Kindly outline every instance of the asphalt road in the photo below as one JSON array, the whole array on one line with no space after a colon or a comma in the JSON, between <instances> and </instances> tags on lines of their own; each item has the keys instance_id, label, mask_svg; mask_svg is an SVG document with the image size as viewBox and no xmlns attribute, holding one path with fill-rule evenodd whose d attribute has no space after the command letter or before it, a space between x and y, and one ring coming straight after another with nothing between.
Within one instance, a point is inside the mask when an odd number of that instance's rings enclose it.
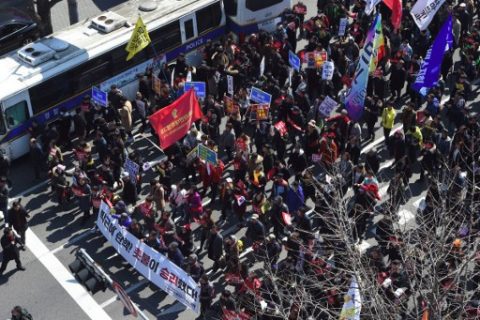
<instances>
[{"instance_id":1,"label":"asphalt road","mask_svg":"<svg viewBox=\"0 0 480 320\"><path fill-rule=\"evenodd\" d=\"M15 271L13 261L0 281L0 318L7 318L12 307L18 304L26 307L36 319L126 319L131 317L111 289L96 294L92 296L79 285L70 273L68 266L75 258L74 254L77 248L84 248L112 279L121 284L132 300L149 319L194 319L196 315L147 281L120 257L99 232L92 232L88 229L94 226L94 218L85 225L80 224L81 217L75 204L62 210L53 201L46 179L39 181L33 181L33 171L29 166L29 159L25 158L15 162L12 169L13 195L22 197L24 204L32 217L29 223L30 227L27 237L27 251L20 254L27 271ZM415 213L421 202L425 185L421 182L416 182L419 176L415 173L411 180L410 191L412 196L399 212L399 224L403 227L414 223ZM161 156L160 152L146 140L138 139L132 147L140 151L146 160L154 160ZM391 161L383 162L379 177L381 185L380 193L385 197L391 170ZM375 140L363 149L364 154L372 147L379 152L384 152L383 132L377 128ZM223 227L223 233L235 233L238 238L243 236L244 230L238 230L232 222ZM203 253L200 257L207 271L212 263ZM358 246L361 251L375 244L371 241L364 241ZM315 13L315 0L305 1L309 7L309 14ZM142 180L148 182L154 176L151 171ZM212 280L221 288L221 282L219 278ZM218 218L219 213L215 210L213 218ZM199 234L195 234L197 242ZM248 249L243 255L248 255Z\"/></svg>"}]
</instances>

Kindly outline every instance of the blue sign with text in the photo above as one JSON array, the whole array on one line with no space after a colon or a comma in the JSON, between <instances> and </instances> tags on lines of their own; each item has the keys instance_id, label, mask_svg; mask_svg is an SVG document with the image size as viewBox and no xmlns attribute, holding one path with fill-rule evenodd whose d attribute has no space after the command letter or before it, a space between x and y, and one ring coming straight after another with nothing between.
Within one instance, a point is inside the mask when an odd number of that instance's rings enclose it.
<instances>
[{"instance_id":1,"label":"blue sign with text","mask_svg":"<svg viewBox=\"0 0 480 320\"><path fill-rule=\"evenodd\" d=\"M206 83L204 82L186 82L184 86L184 88L185 92L189 91L193 86L194 90L195 91L198 98L205 99L206 97Z\"/></svg>"},{"instance_id":2,"label":"blue sign with text","mask_svg":"<svg viewBox=\"0 0 480 320\"><path fill-rule=\"evenodd\" d=\"M108 93L103 91L100 89L96 87L92 87L92 101L104 107L107 107L108 103Z\"/></svg>"},{"instance_id":3,"label":"blue sign with text","mask_svg":"<svg viewBox=\"0 0 480 320\"><path fill-rule=\"evenodd\" d=\"M272 99L272 96L269 94L255 87L252 87L251 90L250 96L250 100L251 100L257 103L264 104L270 104Z\"/></svg>"},{"instance_id":4,"label":"blue sign with text","mask_svg":"<svg viewBox=\"0 0 480 320\"><path fill-rule=\"evenodd\" d=\"M301 70L300 69L301 64L300 59L294 52L290 51L289 52L289 63L291 67L297 71Z\"/></svg>"}]
</instances>

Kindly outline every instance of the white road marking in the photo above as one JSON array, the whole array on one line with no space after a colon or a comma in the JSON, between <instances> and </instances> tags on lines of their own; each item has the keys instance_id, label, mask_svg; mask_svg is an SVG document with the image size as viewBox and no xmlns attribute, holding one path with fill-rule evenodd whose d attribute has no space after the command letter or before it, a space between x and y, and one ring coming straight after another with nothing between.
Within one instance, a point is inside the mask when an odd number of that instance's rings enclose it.
<instances>
[{"instance_id":1,"label":"white road marking","mask_svg":"<svg viewBox=\"0 0 480 320\"><path fill-rule=\"evenodd\" d=\"M35 185L23 191L22 191L18 194L11 198L16 198L26 196L24 195L28 194L37 189L44 186L50 182L50 179L48 179Z\"/></svg>"},{"instance_id":2,"label":"white road marking","mask_svg":"<svg viewBox=\"0 0 480 320\"><path fill-rule=\"evenodd\" d=\"M78 281L74 277L67 269L41 241L33 232L31 229L27 229L26 234L26 245L35 256L63 288L82 309L90 319L107 320L111 318Z\"/></svg>"},{"instance_id":3,"label":"white road marking","mask_svg":"<svg viewBox=\"0 0 480 320\"><path fill-rule=\"evenodd\" d=\"M145 284L149 282L147 279L142 279L142 280L124 290L128 294L136 290ZM119 299L117 295L116 295L111 298L107 300L100 305L101 308L105 308Z\"/></svg>"}]
</instances>

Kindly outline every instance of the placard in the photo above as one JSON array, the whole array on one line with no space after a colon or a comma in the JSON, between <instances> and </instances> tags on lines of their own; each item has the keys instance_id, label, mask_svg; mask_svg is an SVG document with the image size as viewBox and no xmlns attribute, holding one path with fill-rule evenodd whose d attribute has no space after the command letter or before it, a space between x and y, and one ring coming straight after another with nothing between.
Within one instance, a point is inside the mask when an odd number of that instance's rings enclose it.
<instances>
[{"instance_id":1,"label":"placard","mask_svg":"<svg viewBox=\"0 0 480 320\"><path fill-rule=\"evenodd\" d=\"M239 105L236 103L235 102L233 98L226 96L224 96L224 100L225 112L227 114L231 114L235 113L239 111Z\"/></svg>"},{"instance_id":2,"label":"placard","mask_svg":"<svg viewBox=\"0 0 480 320\"><path fill-rule=\"evenodd\" d=\"M289 63L291 67L297 71L301 70L300 69L301 63L300 59L295 53L290 50L289 53Z\"/></svg>"},{"instance_id":3,"label":"placard","mask_svg":"<svg viewBox=\"0 0 480 320\"><path fill-rule=\"evenodd\" d=\"M135 162L128 158L126 158L124 165L124 170L129 173L130 179L135 182L136 180L136 178L139 172L140 166Z\"/></svg>"},{"instance_id":4,"label":"placard","mask_svg":"<svg viewBox=\"0 0 480 320\"><path fill-rule=\"evenodd\" d=\"M215 165L217 164L217 153L206 146L202 144L200 144L197 146L198 150L198 157L203 160L212 164Z\"/></svg>"},{"instance_id":5,"label":"placard","mask_svg":"<svg viewBox=\"0 0 480 320\"><path fill-rule=\"evenodd\" d=\"M152 78L152 89L156 94L160 95L161 93L161 81L157 76L153 75Z\"/></svg>"},{"instance_id":6,"label":"placard","mask_svg":"<svg viewBox=\"0 0 480 320\"><path fill-rule=\"evenodd\" d=\"M348 18L344 17L346 18L341 18L340 21L339 25L338 36L343 37L345 35L346 29L348 25Z\"/></svg>"},{"instance_id":7,"label":"placard","mask_svg":"<svg viewBox=\"0 0 480 320\"><path fill-rule=\"evenodd\" d=\"M334 72L334 63L331 61L325 61L322 67L322 79L325 80L332 80Z\"/></svg>"},{"instance_id":8,"label":"placard","mask_svg":"<svg viewBox=\"0 0 480 320\"><path fill-rule=\"evenodd\" d=\"M261 121L268 120L269 112L269 105L267 104L252 104L250 107L250 119L252 120L256 120Z\"/></svg>"},{"instance_id":9,"label":"placard","mask_svg":"<svg viewBox=\"0 0 480 320\"><path fill-rule=\"evenodd\" d=\"M185 92L189 91L192 88L194 88L194 90L198 98L203 99L207 98L206 97L206 86L205 82L185 82L184 87Z\"/></svg>"},{"instance_id":10,"label":"placard","mask_svg":"<svg viewBox=\"0 0 480 320\"><path fill-rule=\"evenodd\" d=\"M95 87L92 87L91 93L93 102L94 102L104 107L107 107L108 105L108 93L104 91L101 90L101 89L94 86Z\"/></svg>"},{"instance_id":11,"label":"placard","mask_svg":"<svg viewBox=\"0 0 480 320\"><path fill-rule=\"evenodd\" d=\"M260 104L268 104L270 105L272 97L271 95L255 87L252 87L250 93L250 100Z\"/></svg>"},{"instance_id":12,"label":"placard","mask_svg":"<svg viewBox=\"0 0 480 320\"><path fill-rule=\"evenodd\" d=\"M233 76L229 75L227 75L227 91L232 97L234 94L234 81Z\"/></svg>"},{"instance_id":13,"label":"placard","mask_svg":"<svg viewBox=\"0 0 480 320\"><path fill-rule=\"evenodd\" d=\"M319 112L323 114L326 117L330 116L330 114L338 105L338 103L333 99L329 96L327 96L322 102L319 107Z\"/></svg>"}]
</instances>

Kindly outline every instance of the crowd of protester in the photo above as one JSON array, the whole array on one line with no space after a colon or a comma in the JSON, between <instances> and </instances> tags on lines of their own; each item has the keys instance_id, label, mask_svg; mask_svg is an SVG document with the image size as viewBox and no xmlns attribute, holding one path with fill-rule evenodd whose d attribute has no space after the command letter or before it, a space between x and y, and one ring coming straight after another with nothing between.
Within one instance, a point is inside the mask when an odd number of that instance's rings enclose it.
<instances>
[{"instance_id":1,"label":"crowd of protester","mask_svg":"<svg viewBox=\"0 0 480 320\"><path fill-rule=\"evenodd\" d=\"M447 175L455 177L446 200L452 210L461 210L459 200L465 192L472 195L480 163L476 146L480 136L480 127L470 102L476 95L471 82L477 79L480 35L475 2L454 3L448 0L440 9L427 30L420 32L409 15L410 2L405 3L401 28L396 30L390 24L390 10L381 2L377 9L382 13L386 53L369 79L363 117L360 122L352 121L342 104L353 75L372 17L365 14L365 1L318 0L318 15L306 20L306 6L299 3L282 15L282 21L273 33L260 32L241 39L229 34L217 41L208 41L203 49L203 62L197 67L189 66L181 53L174 66L163 65L161 70L148 70L139 77L139 90L131 101L115 86L110 87L108 108L93 105L88 95L73 113L64 112L54 125L33 124L30 130L31 157L36 179L49 176L53 195L61 210L74 200L83 214L82 223L92 223L101 201L110 202L120 225L189 273L201 286L202 316L211 311L211 304L217 299L225 318L239 311L245 317L264 314L262 319L284 319L278 309L287 310L288 319L329 319L328 310L341 310L350 277L343 261L336 260L336 252L367 239L367 226L377 214L376 208L382 199L379 186L380 163L393 160L383 217L377 224L376 245L366 255L378 276L378 288L394 304L416 291L397 248L403 244L394 234L395 213L408 199L407 190L414 174L420 174L421 188L428 190L424 215L428 222L442 196L437 183ZM165 150L166 159L154 166L155 178L145 182L142 153L130 147L138 139L158 140L148 123L149 115L173 102L181 95L187 76L207 84L208 97L200 103L204 116L181 141ZM443 61L440 81L424 97L411 88L426 52L448 13L453 13L454 49L447 52ZM311 293L319 305L303 304L301 300L283 301L273 279L280 278L284 290L302 282L298 274L308 274L326 286ZM289 50L303 56L309 52L324 52L335 67L332 80L323 80L321 67L307 68L290 73ZM334 230L330 224L332 202L350 200L348 216L353 223L348 244L327 240ZM273 95L267 120L256 120L250 107L249 92L252 85ZM213 164L187 156L200 143L218 152L218 162ZM18 234L20 243L25 244L26 213L9 215L10 224ZM451 240L456 251L446 267L461 263L464 241L460 235ZM339 108L330 115L323 115L318 108L327 95L339 102ZM376 128L382 128L384 141L376 148L363 153L361 149L374 140ZM127 157L141 166L136 177L122 169ZM340 18L348 18L350 23L344 36L337 36ZM72 150L75 158L74 170L66 169L65 153ZM247 254L265 265L263 269L252 270L252 259L242 259ZM152 74L162 79L160 92L153 92ZM214 266L206 271L199 257L205 254ZM228 95L227 74L234 78L234 95ZM472 212L470 229L480 228L476 212ZM238 240L234 234L242 228L246 235ZM8 172L0 180L0 188L7 182ZM308 41L304 48L297 47L300 39ZM23 210L19 202L10 210ZM225 95L234 100L229 108Z\"/></svg>"}]
</instances>

